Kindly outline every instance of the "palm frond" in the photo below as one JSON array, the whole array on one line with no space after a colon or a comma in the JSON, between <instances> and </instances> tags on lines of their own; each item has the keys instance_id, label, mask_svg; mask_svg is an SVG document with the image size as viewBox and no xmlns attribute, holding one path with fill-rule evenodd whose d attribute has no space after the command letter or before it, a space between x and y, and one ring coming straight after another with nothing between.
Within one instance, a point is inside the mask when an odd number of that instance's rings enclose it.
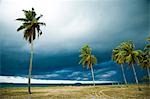
<instances>
[{"instance_id":1,"label":"palm frond","mask_svg":"<svg viewBox=\"0 0 150 99\"><path fill-rule=\"evenodd\" d=\"M41 25L47 26L46 25L46 23L42 22L39 22L36 24Z\"/></svg>"},{"instance_id":2,"label":"palm frond","mask_svg":"<svg viewBox=\"0 0 150 99\"><path fill-rule=\"evenodd\" d=\"M35 19L38 20L42 17L44 16L42 15L39 16Z\"/></svg>"},{"instance_id":3,"label":"palm frond","mask_svg":"<svg viewBox=\"0 0 150 99\"><path fill-rule=\"evenodd\" d=\"M18 18L15 20L20 21L27 22L29 21L25 18Z\"/></svg>"},{"instance_id":4,"label":"palm frond","mask_svg":"<svg viewBox=\"0 0 150 99\"><path fill-rule=\"evenodd\" d=\"M16 30L19 31L26 28L23 24L22 26L21 26Z\"/></svg>"}]
</instances>

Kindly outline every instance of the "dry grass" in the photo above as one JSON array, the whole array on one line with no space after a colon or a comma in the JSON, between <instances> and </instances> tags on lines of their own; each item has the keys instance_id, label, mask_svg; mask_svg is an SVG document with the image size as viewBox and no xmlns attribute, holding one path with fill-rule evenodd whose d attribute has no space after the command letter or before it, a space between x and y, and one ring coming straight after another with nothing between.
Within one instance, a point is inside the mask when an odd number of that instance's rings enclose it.
<instances>
[{"instance_id":1,"label":"dry grass","mask_svg":"<svg viewBox=\"0 0 150 99\"><path fill-rule=\"evenodd\" d=\"M137 85L128 85L128 88L127 86L109 85L110 86L106 85L108 86L95 86L97 87L89 86L65 86L47 87L32 87L32 95L28 95L27 90L28 89L24 87L12 88L0 88L1 93L0 95L0 99L150 99L150 86L146 85L140 85L141 91L139 91Z\"/></svg>"}]
</instances>

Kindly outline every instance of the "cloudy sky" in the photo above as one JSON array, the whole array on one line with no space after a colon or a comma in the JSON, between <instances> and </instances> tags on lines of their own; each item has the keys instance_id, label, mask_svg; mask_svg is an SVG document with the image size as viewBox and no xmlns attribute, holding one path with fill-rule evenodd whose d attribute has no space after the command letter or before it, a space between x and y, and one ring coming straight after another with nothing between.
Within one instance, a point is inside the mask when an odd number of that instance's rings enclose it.
<instances>
[{"instance_id":1,"label":"cloudy sky","mask_svg":"<svg viewBox=\"0 0 150 99\"><path fill-rule=\"evenodd\" d=\"M150 33L148 22L149 22L149 0L43 0L0 0L0 11L1 15L0 20L0 48L1 62L0 66L1 68L0 75L8 77L8 76L19 77L27 77L28 71L29 60L30 52L30 48L28 42L23 39L23 31L17 32L16 29L22 24L14 20L19 17L24 17L22 10L30 10L33 6L38 15L43 14L43 16L40 21L46 22L46 27L41 27L43 34L40 38L34 41L34 49L33 70L32 74L34 79L61 80L91 80L91 75L90 71L78 64L79 58L79 51L83 44L89 44L93 50L93 54L98 58L98 63L94 66L95 78L98 81L123 81L120 67L118 65L111 61L111 55L112 49L119 45L122 41L132 40L136 46L136 49L143 49L146 43L145 39ZM131 69L126 66L125 71L128 77L128 81L134 82L133 74ZM145 71L138 67L136 67L137 73L139 77L141 77L146 74Z\"/></svg>"}]
</instances>

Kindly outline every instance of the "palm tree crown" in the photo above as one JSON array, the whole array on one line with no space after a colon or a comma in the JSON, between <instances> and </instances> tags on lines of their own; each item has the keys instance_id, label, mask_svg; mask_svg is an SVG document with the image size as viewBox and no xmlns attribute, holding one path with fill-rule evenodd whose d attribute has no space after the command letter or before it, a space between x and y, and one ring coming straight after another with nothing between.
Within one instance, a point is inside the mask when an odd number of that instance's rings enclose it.
<instances>
[{"instance_id":1,"label":"palm tree crown","mask_svg":"<svg viewBox=\"0 0 150 99\"><path fill-rule=\"evenodd\" d=\"M136 50L134 49L135 47L132 41L128 41L126 42L121 43L120 48L121 46L121 48L124 52L124 56L127 58L125 60L129 65L137 63L141 63L139 62L142 57L141 56L143 52L140 50Z\"/></svg>"},{"instance_id":2,"label":"palm tree crown","mask_svg":"<svg viewBox=\"0 0 150 99\"><path fill-rule=\"evenodd\" d=\"M93 53L91 53L92 49L87 45L84 45L81 49L81 51L80 49L81 55L78 57L81 57L81 59L79 63L80 65L81 63L84 67L87 66L87 68L91 68L89 67L92 66L97 63L97 60L95 56L91 54Z\"/></svg>"},{"instance_id":3,"label":"palm tree crown","mask_svg":"<svg viewBox=\"0 0 150 99\"><path fill-rule=\"evenodd\" d=\"M40 25L47 25L45 23L41 22L39 22L39 19L44 15L41 15L37 17L36 18L37 15L35 11L34 12L34 8L31 9L33 10L30 10L26 11L28 10L23 10L25 17L26 18L17 18L16 20L23 22L21 26L17 29L17 31L24 30L24 37L30 44L32 40L32 36L34 41L36 38L36 32L38 36L39 37L42 33L42 32L40 28Z\"/></svg>"},{"instance_id":4,"label":"palm tree crown","mask_svg":"<svg viewBox=\"0 0 150 99\"><path fill-rule=\"evenodd\" d=\"M118 47L114 49L113 48L112 55L112 60L119 64L124 64L125 62L125 58L126 52L122 50Z\"/></svg>"},{"instance_id":5,"label":"palm tree crown","mask_svg":"<svg viewBox=\"0 0 150 99\"><path fill-rule=\"evenodd\" d=\"M143 53L142 58L140 62L140 65L144 68L150 68L150 56L145 53Z\"/></svg>"},{"instance_id":6,"label":"palm tree crown","mask_svg":"<svg viewBox=\"0 0 150 99\"><path fill-rule=\"evenodd\" d=\"M147 43L144 49L146 55L147 54L149 57L150 55L150 37L147 38L148 44Z\"/></svg>"}]
</instances>

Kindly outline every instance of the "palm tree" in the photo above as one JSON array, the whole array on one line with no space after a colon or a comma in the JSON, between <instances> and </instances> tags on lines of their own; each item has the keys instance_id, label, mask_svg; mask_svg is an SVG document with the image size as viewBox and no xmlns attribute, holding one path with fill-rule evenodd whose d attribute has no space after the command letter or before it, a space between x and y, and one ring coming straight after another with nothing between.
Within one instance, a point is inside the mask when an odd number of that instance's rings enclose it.
<instances>
[{"instance_id":1,"label":"palm tree","mask_svg":"<svg viewBox=\"0 0 150 99\"><path fill-rule=\"evenodd\" d=\"M132 67L134 74L136 83L138 84L138 81L136 73L134 66L134 64L137 64L135 63L139 64L141 58L142 52L141 50L134 50L135 47L133 43L131 42L133 41L129 41L121 43L121 45L120 46L122 50L126 51L125 59L126 63L127 63L132 66Z\"/></svg>"},{"instance_id":2,"label":"palm tree","mask_svg":"<svg viewBox=\"0 0 150 99\"><path fill-rule=\"evenodd\" d=\"M122 72L125 84L127 85L127 81L126 78L124 71L123 65L125 62L125 58L126 52L120 49L119 46L117 48L113 49L112 54L112 60L116 62L117 64L121 65Z\"/></svg>"},{"instance_id":3,"label":"palm tree","mask_svg":"<svg viewBox=\"0 0 150 99\"><path fill-rule=\"evenodd\" d=\"M95 87L95 82L93 69L93 65L97 63L97 59L94 55L93 56L91 51L93 50L88 46L90 45L84 45L81 49L80 51L81 53L79 57L81 58L80 62L78 63L83 65L83 67L88 66L86 67L91 69L91 72L93 80L93 84Z\"/></svg>"},{"instance_id":4,"label":"palm tree","mask_svg":"<svg viewBox=\"0 0 150 99\"><path fill-rule=\"evenodd\" d=\"M28 77L28 93L31 94L30 86L31 78L32 67L33 53L33 42L36 38L36 34L38 37L42 34L42 32L40 28L41 25L46 25L45 23L41 22L39 22L39 19L44 15L41 15L37 17L36 12L35 13L34 8L31 9L33 10L30 10L26 11L28 10L23 10L25 17L26 18L18 18L15 20L23 22L22 23L22 24L17 30L17 31L24 30L24 35L25 41L26 39L29 43L31 47L30 60L29 70Z\"/></svg>"},{"instance_id":5,"label":"palm tree","mask_svg":"<svg viewBox=\"0 0 150 99\"><path fill-rule=\"evenodd\" d=\"M150 67L150 56L145 53L143 53L142 58L141 62L140 60L140 66L141 64L142 68L146 68L147 70L149 82L150 84L150 69L149 71Z\"/></svg>"},{"instance_id":6,"label":"palm tree","mask_svg":"<svg viewBox=\"0 0 150 99\"><path fill-rule=\"evenodd\" d=\"M142 61L141 59L140 64L142 67L147 69L149 82L150 84L150 69L149 71L150 67L150 37L147 38L148 44L145 46L144 51L144 52L142 56Z\"/></svg>"}]
</instances>

